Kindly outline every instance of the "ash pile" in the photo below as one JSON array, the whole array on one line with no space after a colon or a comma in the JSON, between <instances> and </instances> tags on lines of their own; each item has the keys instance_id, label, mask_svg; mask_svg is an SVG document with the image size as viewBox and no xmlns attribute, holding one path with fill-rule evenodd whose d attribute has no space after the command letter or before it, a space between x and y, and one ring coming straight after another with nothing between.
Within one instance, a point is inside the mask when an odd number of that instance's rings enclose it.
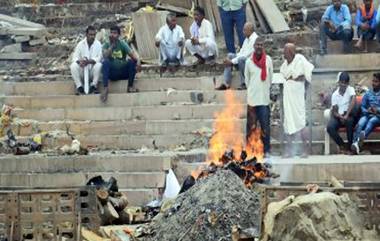
<instances>
[{"instance_id":1,"label":"ash pile","mask_svg":"<svg viewBox=\"0 0 380 241\"><path fill-rule=\"evenodd\" d=\"M239 230L244 230L254 236L259 234L261 218L261 213L259 194L254 192L246 187L240 178L233 171L219 169L214 173L196 180L195 184L188 190L182 193L163 211L155 217L151 223L144 227L143 233L140 238L145 241L155 240L176 241L196 240L200 241L231 240L234 233ZM165 209L165 203L162 208Z\"/></svg>"}]
</instances>

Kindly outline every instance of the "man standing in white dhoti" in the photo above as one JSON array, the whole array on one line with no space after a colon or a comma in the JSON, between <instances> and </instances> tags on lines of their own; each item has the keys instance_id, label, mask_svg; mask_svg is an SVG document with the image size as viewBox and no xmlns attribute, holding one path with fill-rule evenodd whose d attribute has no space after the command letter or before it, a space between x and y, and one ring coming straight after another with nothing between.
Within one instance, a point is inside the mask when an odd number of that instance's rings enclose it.
<instances>
[{"instance_id":1,"label":"man standing in white dhoti","mask_svg":"<svg viewBox=\"0 0 380 241\"><path fill-rule=\"evenodd\" d=\"M97 86L102 68L101 60L102 58L102 46L100 42L95 39L96 34L96 30L93 26L89 26L86 30L86 38L79 42L75 49L72 59L72 63L70 67L72 77L75 83L77 91L77 94L81 94L98 93ZM91 84L89 83L91 78L92 80ZM84 83L82 85L82 79Z\"/></svg>"},{"instance_id":2,"label":"man standing in white dhoti","mask_svg":"<svg viewBox=\"0 0 380 241\"><path fill-rule=\"evenodd\" d=\"M198 60L196 64L205 64L206 60L210 62L214 61L217 55L217 45L215 40L215 36L212 24L207 20L205 18L205 12L203 8L197 7L194 11L194 21L190 28L191 39L186 40L185 45L186 49L190 52L191 55L195 56Z\"/></svg>"},{"instance_id":3,"label":"man standing in white dhoti","mask_svg":"<svg viewBox=\"0 0 380 241\"><path fill-rule=\"evenodd\" d=\"M293 155L291 146L294 139L299 133L303 142L303 152L302 157L308 157L308 152L307 143L308 137L305 129L306 125L305 91L305 86L306 82L311 83L312 73L314 67L302 54L296 54L296 48L294 44L289 43L285 45L284 52L284 56L285 60L280 69L280 72L285 79L283 91L284 121L284 130L287 137L287 149L286 157L290 157Z\"/></svg>"},{"instance_id":4,"label":"man standing in white dhoti","mask_svg":"<svg viewBox=\"0 0 380 241\"><path fill-rule=\"evenodd\" d=\"M155 38L156 42L155 43L156 47L160 48L160 63L162 67L166 67L172 64L175 66L179 66L183 61L182 48L184 44L185 36L181 26L177 25L177 21L176 17L173 13L169 13L167 16L165 25L161 27Z\"/></svg>"}]
</instances>

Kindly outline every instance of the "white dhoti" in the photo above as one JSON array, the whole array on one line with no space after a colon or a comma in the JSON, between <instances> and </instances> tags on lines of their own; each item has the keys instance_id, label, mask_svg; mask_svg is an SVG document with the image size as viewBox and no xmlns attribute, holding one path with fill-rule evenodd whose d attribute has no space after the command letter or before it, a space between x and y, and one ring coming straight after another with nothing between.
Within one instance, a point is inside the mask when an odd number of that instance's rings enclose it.
<instances>
[{"instance_id":1,"label":"white dhoti","mask_svg":"<svg viewBox=\"0 0 380 241\"><path fill-rule=\"evenodd\" d=\"M216 42L210 39L207 39L205 43L197 45L194 45L192 44L190 39L188 39L187 41L186 39L185 45L186 49L190 52L191 55L197 54L203 58L206 59L209 57L218 55L217 54L217 47Z\"/></svg>"},{"instance_id":2,"label":"white dhoti","mask_svg":"<svg viewBox=\"0 0 380 241\"><path fill-rule=\"evenodd\" d=\"M290 135L298 132L303 129L306 125L306 118L305 95L305 82L299 82L293 80L289 80L284 82L283 91L284 99L283 97L284 117L284 129L285 133Z\"/></svg>"},{"instance_id":3,"label":"white dhoti","mask_svg":"<svg viewBox=\"0 0 380 241\"><path fill-rule=\"evenodd\" d=\"M174 62L178 61L182 62L182 48L177 45L178 46L171 46L167 44L166 44L162 41L160 44L160 61L162 65L165 61L170 62Z\"/></svg>"},{"instance_id":4,"label":"white dhoti","mask_svg":"<svg viewBox=\"0 0 380 241\"><path fill-rule=\"evenodd\" d=\"M289 135L295 134L303 129L306 125L306 117L305 94L305 81L296 81L294 80L303 75L307 82L311 82L312 72L314 67L305 57L300 54L296 54L292 62L289 65L286 60L281 67L280 71L283 76L285 80L283 90L284 121L284 132Z\"/></svg>"},{"instance_id":5,"label":"white dhoti","mask_svg":"<svg viewBox=\"0 0 380 241\"><path fill-rule=\"evenodd\" d=\"M87 68L82 68L75 62L70 65L71 74L76 86L76 88L83 86L83 83L86 69L88 72L89 79L92 80L91 85L95 86L96 87L99 81L101 73L102 65L101 63L97 63L94 65L88 65Z\"/></svg>"}]
</instances>

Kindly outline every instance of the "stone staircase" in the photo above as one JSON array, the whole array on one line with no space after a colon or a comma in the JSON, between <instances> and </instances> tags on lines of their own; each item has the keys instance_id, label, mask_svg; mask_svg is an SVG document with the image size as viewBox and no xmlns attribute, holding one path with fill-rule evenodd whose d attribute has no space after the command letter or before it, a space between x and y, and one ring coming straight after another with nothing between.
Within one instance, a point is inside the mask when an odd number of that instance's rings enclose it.
<instances>
[{"instance_id":1,"label":"stone staircase","mask_svg":"<svg viewBox=\"0 0 380 241\"><path fill-rule=\"evenodd\" d=\"M84 185L89 178L99 174L106 178L113 176L117 178L120 189L127 194L132 205L141 205L159 196L164 188L166 171L180 162L190 163L190 169L179 175L180 179L204 160L208 141L211 134L215 111L222 109L224 105L224 92L214 91L213 78L222 73L219 69L201 73L187 66L181 73L159 77L155 71L144 70L138 77L136 85L140 93L126 94L127 82L123 81L112 82L108 102L104 104L100 102L99 95L79 96L74 95L74 85L68 70L53 71L50 67L47 73L15 76L11 75L0 81L0 88L5 96L0 96L0 103L14 104L16 116L26 125L16 125L12 128L20 141L40 133L49 133L43 143L44 153L22 156L0 155L0 186L14 187L18 186L39 187L63 187ZM4 13L8 12L45 24L50 28L65 33L83 31L85 25L94 21L98 18L107 20L99 26L105 27L114 22L115 14L128 14L139 5L128 1L111 0L107 2L103 12L99 12L99 0L66 0L64 5L59 5L53 0L41 0L41 6L37 9L40 14L35 14L32 5L20 5L12 9L0 9ZM317 104L319 100L318 93L335 84L338 71L349 70L353 84L367 76L371 79L371 73L378 69L379 54L338 55L316 56L315 63L317 68L314 74L312 88L312 120L313 154L323 154L324 126L323 109ZM293 33L268 36L273 39L268 50L272 56L280 57L282 45L292 36L309 52L318 44L315 32ZM71 138L65 134L67 130L92 150L88 156L59 156L53 150L71 142ZM274 154L280 154L281 149L280 140L281 133L279 125L272 125L272 144ZM45 50L47 56L57 57L54 49L60 45L48 45ZM245 104L246 91L235 91L237 98ZM245 114L241 119L235 121L245 126ZM62 48L62 57L67 55L68 49ZM140 5L153 1L139 0ZM304 173L302 165L297 172ZM280 63L278 57L276 65Z\"/></svg>"}]
</instances>

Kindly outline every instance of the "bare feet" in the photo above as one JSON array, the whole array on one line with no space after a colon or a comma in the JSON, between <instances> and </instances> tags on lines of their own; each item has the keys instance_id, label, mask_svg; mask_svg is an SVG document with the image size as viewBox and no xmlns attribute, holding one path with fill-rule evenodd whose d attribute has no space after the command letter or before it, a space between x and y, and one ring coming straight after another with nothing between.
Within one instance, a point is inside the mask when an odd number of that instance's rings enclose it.
<instances>
[{"instance_id":1,"label":"bare feet","mask_svg":"<svg viewBox=\"0 0 380 241\"><path fill-rule=\"evenodd\" d=\"M361 37L354 46L355 48L362 49L363 47L363 43Z\"/></svg>"},{"instance_id":2,"label":"bare feet","mask_svg":"<svg viewBox=\"0 0 380 241\"><path fill-rule=\"evenodd\" d=\"M100 97L102 102L104 103L107 102L109 89L108 87L105 87L103 91L103 92Z\"/></svg>"}]
</instances>

